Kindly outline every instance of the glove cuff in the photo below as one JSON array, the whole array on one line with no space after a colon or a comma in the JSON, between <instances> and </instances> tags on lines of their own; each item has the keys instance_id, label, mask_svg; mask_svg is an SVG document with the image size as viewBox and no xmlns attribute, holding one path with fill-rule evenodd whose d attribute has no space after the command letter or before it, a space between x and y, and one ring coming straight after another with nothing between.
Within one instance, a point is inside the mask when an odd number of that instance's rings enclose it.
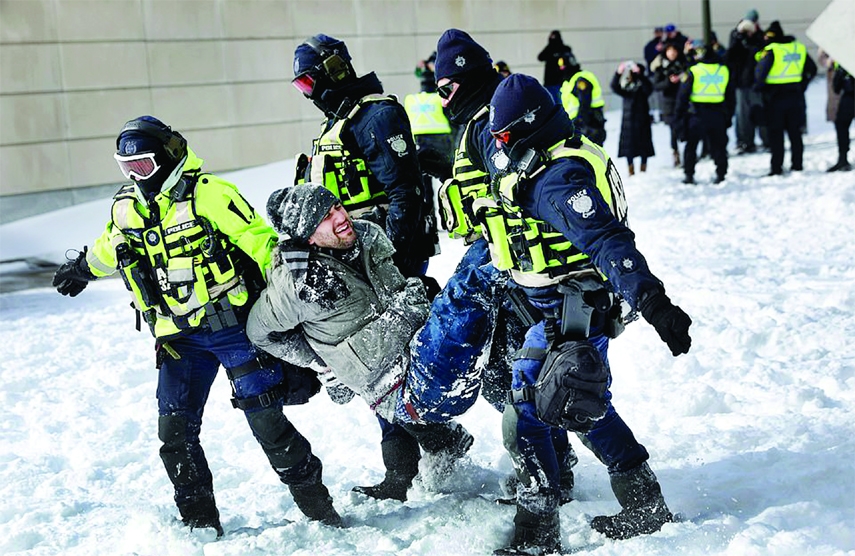
<instances>
[{"instance_id":1,"label":"glove cuff","mask_svg":"<svg viewBox=\"0 0 855 556\"><path fill-rule=\"evenodd\" d=\"M664 307L671 306L672 304L669 297L661 290L657 291L647 292L641 296L638 306L639 311L648 322Z\"/></svg>"}]
</instances>

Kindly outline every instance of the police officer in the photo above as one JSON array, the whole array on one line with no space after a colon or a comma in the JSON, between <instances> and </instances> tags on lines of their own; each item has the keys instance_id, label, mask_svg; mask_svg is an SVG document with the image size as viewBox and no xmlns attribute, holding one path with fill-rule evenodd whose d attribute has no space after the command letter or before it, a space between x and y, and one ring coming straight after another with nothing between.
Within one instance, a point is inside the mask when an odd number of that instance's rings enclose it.
<instances>
[{"instance_id":1,"label":"police officer","mask_svg":"<svg viewBox=\"0 0 855 556\"><path fill-rule=\"evenodd\" d=\"M288 486L297 505L309 518L339 527L342 522L322 481L322 465L309 444L282 413L283 404L304 403L321 387L314 374L262 355L249 341L244 330L250 305L259 295L277 236L231 184L202 170L202 160L189 148L183 136L152 116L143 116L127 122L118 136L115 158L128 183L114 195L110 222L91 248L58 268L52 283L61 294L75 297L92 281L119 272L131 294L134 310L148 325L156 341L160 455L174 489L176 505L186 526L212 529L223 535L213 491L212 475L199 440L204 405L220 365L225 368L234 392L233 405L243 410L250 427L281 481Z\"/></svg>"},{"instance_id":2,"label":"police officer","mask_svg":"<svg viewBox=\"0 0 855 556\"><path fill-rule=\"evenodd\" d=\"M404 106L409 119L421 162L423 155L426 151L433 151L432 156L441 158L444 165L450 165L454 150L453 135L453 129L444 111L442 100L437 94L434 67L437 52L433 52L426 60L422 61L415 72L420 79L420 92L416 94L408 94L404 100Z\"/></svg>"},{"instance_id":3,"label":"police officer","mask_svg":"<svg viewBox=\"0 0 855 556\"><path fill-rule=\"evenodd\" d=\"M803 148L802 134L806 127L806 107L804 93L811 80L815 77L817 70L816 64L807 52L805 45L783 32L780 23L776 20L771 23L765 34L766 45L764 49L757 53L754 88L762 94L765 119L768 127L768 141L771 152L771 168L769 176L783 174L784 148L784 131L788 135L791 147L791 171L799 171L803 169Z\"/></svg>"},{"instance_id":4,"label":"police officer","mask_svg":"<svg viewBox=\"0 0 855 556\"><path fill-rule=\"evenodd\" d=\"M393 261L404 276L421 278L431 299L440 289L436 280L425 275L430 257L438 253L438 240L433 203L433 192L425 187L412 131L406 111L393 96L385 95L381 83L374 72L358 78L351 63L351 57L344 42L328 35L318 33L298 45L295 51L293 85L327 117L321 127L321 135L314 141L311 159L302 177L298 165L298 177L322 184L335 194L352 217L371 220L383 227L395 250ZM386 472L384 480L377 485L353 489L374 498L405 500L407 490L418 472L419 442L399 425L390 423L378 416L383 435L381 445ZM438 441L431 443L432 449L443 442ZM448 437L449 444L457 440Z\"/></svg>"},{"instance_id":5,"label":"police officer","mask_svg":"<svg viewBox=\"0 0 855 556\"><path fill-rule=\"evenodd\" d=\"M603 112L605 104L601 86L597 78L592 72L582 69L574 57L567 69L567 77L560 89L560 95L561 103L573 122L577 130L602 147L606 138L605 121Z\"/></svg>"},{"instance_id":6,"label":"police officer","mask_svg":"<svg viewBox=\"0 0 855 556\"><path fill-rule=\"evenodd\" d=\"M418 154L419 162L422 170L425 190L432 193L434 189L431 175L437 167L443 169L451 167L454 150L457 126L452 126L442 105L442 100L436 92L436 82L434 68L437 52L433 52L429 57L418 64L415 72L420 81L420 93L408 94L404 99L404 107L410 122Z\"/></svg>"},{"instance_id":7,"label":"police officer","mask_svg":"<svg viewBox=\"0 0 855 556\"><path fill-rule=\"evenodd\" d=\"M489 198L489 179L499 153L489 134L489 101L503 78L490 71L491 59L487 51L466 32L449 28L438 40L436 70L440 95L449 111L452 122L465 124L455 157L453 178L444 183L439 194L443 225L453 238L461 238L470 246L455 272L464 274L467 268L488 262L490 258L488 244L483 235L482 224L476 214L478 206ZM512 303L509 299L500 307L488 361L483 371L482 396L500 412L504 412L511 385L511 363L513 355L522 345L526 325L512 309ZM573 467L578 460L565 431L553 430L551 440L556 456L556 465L560 479L560 503L571 501L574 482ZM503 426L506 447L511 453L512 460L528 456L519 453L515 427L509 429ZM517 466L517 476L507 483L507 494L516 496L518 483L527 481L527 470Z\"/></svg>"},{"instance_id":8,"label":"police officer","mask_svg":"<svg viewBox=\"0 0 855 556\"><path fill-rule=\"evenodd\" d=\"M345 42L320 33L299 44L295 51L293 85L319 108L325 116L320 135L314 142L311 160L306 171L312 182L321 183L342 199L343 205L354 218L364 217L379 221L396 249L394 261L405 277L424 276L429 258L436 254L438 241L433 224L433 199L423 191L420 169L412 132L406 112L393 96L384 95L381 83L373 72L361 77L356 76Z\"/></svg>"},{"instance_id":9,"label":"police officer","mask_svg":"<svg viewBox=\"0 0 855 556\"><path fill-rule=\"evenodd\" d=\"M699 62L691 66L682 74L675 107L676 118L684 132L686 143L684 153L684 184L694 184L694 172L697 159L697 149L700 142L705 140L716 167L716 176L713 183L724 182L728 167L727 139L727 130L731 123L735 106L734 82L730 78L729 68L720 62L718 57L712 49L705 49Z\"/></svg>"},{"instance_id":10,"label":"police officer","mask_svg":"<svg viewBox=\"0 0 855 556\"><path fill-rule=\"evenodd\" d=\"M620 298L652 324L675 356L689 351L691 318L669 300L661 281L651 273L626 224L627 206L619 176L608 154L585 137L575 133L570 118L534 78L516 73L498 85L490 104L490 132L509 160L506 171L494 176L492 204L484 203L481 217L488 232L494 266L510 271L512 280L524 294L527 305L519 306L533 317L524 345L514 361L512 401L505 413L506 423L516 427L520 452L529 456L516 463L528 467L530 483L518 496L514 538L510 546L497 554L542 554L560 551L558 473L550 437L553 428L575 431L608 468L613 491L623 509L616 515L594 517L591 527L615 540L655 532L672 519L655 476L647 463L649 456L611 404L608 342L621 332Z\"/></svg>"}]
</instances>

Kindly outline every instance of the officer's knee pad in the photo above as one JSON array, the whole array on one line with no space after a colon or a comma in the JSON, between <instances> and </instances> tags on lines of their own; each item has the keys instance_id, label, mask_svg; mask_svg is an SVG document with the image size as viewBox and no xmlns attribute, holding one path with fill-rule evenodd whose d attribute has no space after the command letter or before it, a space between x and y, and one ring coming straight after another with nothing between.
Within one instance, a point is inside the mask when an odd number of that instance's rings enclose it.
<instances>
[{"instance_id":1,"label":"officer's knee pad","mask_svg":"<svg viewBox=\"0 0 855 556\"><path fill-rule=\"evenodd\" d=\"M160 415L158 421L158 437L165 447L177 447L184 444L185 440L187 425L187 420L185 416L179 414L177 415Z\"/></svg>"},{"instance_id":2,"label":"officer's knee pad","mask_svg":"<svg viewBox=\"0 0 855 556\"><path fill-rule=\"evenodd\" d=\"M586 432L592 428L593 424L604 416L608 408L608 403L603 397L608 385L608 373L599 351L588 341L567 341L554 348L548 353L535 386L535 404L538 418L549 425L576 432Z\"/></svg>"},{"instance_id":3,"label":"officer's knee pad","mask_svg":"<svg viewBox=\"0 0 855 556\"><path fill-rule=\"evenodd\" d=\"M199 479L199 474L190 452L186 439L187 421L186 417L182 415L165 415L158 418L158 436L163 444L160 449L160 456L171 482L177 487L191 484Z\"/></svg>"},{"instance_id":4,"label":"officer's knee pad","mask_svg":"<svg viewBox=\"0 0 855 556\"><path fill-rule=\"evenodd\" d=\"M253 411L248 411L246 414L251 430L263 445L269 444L272 445L281 443L283 437L289 437L296 433L296 429L285 416L280 407L274 406Z\"/></svg>"}]
</instances>

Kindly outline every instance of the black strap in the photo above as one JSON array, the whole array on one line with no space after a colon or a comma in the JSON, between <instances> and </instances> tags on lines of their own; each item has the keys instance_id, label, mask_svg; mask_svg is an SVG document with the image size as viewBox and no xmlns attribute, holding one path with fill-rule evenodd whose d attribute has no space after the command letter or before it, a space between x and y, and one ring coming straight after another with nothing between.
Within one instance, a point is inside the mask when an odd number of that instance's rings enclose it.
<instances>
[{"instance_id":1,"label":"black strap","mask_svg":"<svg viewBox=\"0 0 855 556\"><path fill-rule=\"evenodd\" d=\"M547 355L548 351L547 349L531 347L526 347L524 348L518 349L514 355L514 360L527 359L531 359L541 361L545 360Z\"/></svg>"},{"instance_id":2,"label":"black strap","mask_svg":"<svg viewBox=\"0 0 855 556\"><path fill-rule=\"evenodd\" d=\"M262 408L266 408L271 406L279 401L284 399L289 392L287 383L281 383L262 394L255 397L243 399L232 398L231 401L233 408L240 409L244 411L252 409Z\"/></svg>"},{"instance_id":3,"label":"black strap","mask_svg":"<svg viewBox=\"0 0 855 556\"><path fill-rule=\"evenodd\" d=\"M532 386L525 386L521 389L513 389L508 391L507 400L508 404L513 404L521 402L533 401L535 397L535 388Z\"/></svg>"},{"instance_id":4,"label":"black strap","mask_svg":"<svg viewBox=\"0 0 855 556\"><path fill-rule=\"evenodd\" d=\"M265 367L258 358L256 358L235 367L229 368L226 369L226 374L230 381L233 381L250 373Z\"/></svg>"}]
</instances>

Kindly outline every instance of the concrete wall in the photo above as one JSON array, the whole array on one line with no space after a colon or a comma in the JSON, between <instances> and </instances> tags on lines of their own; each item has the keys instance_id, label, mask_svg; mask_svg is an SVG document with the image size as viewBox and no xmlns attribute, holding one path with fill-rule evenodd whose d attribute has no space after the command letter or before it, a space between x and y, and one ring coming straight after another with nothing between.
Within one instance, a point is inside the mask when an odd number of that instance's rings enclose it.
<instances>
[{"instance_id":1,"label":"concrete wall","mask_svg":"<svg viewBox=\"0 0 855 556\"><path fill-rule=\"evenodd\" d=\"M432 52L442 31L452 26L467 30L497 59L504 59L514 71L542 77L542 65L535 60L551 29L559 29L583 66L597 74L605 86L619 61L640 58L654 26L673 21L688 36L701 36L701 0L0 0L0 223L112 193L121 177L112 158L116 136L124 122L142 114L153 114L183 133L210 171L224 171L282 160L309 148L321 114L290 85L293 49L306 37L321 31L347 41L358 74L376 70L388 92L403 96L419 87L413 73L415 63ZM786 31L809 43L803 33L829 0L710 0L713 26L723 41L750 6L760 11L762 26L778 18Z\"/></svg>"}]
</instances>

